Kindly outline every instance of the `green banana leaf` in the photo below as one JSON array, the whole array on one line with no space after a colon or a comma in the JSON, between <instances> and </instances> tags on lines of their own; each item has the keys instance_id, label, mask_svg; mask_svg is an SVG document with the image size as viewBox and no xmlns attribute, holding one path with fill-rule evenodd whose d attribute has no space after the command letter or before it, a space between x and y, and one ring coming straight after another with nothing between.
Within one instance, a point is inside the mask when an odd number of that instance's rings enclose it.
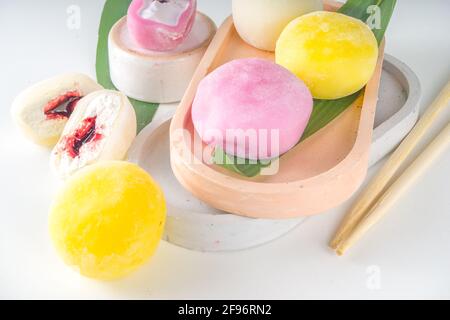
<instances>
[{"instance_id":1,"label":"green banana leaf","mask_svg":"<svg viewBox=\"0 0 450 320\"><path fill-rule=\"evenodd\" d=\"M272 161L264 160L266 161L256 160L252 160L240 158L228 155L222 148L216 147L214 151L213 159L212 159L215 164L219 164L223 167L227 169L236 173L250 177L258 175L262 169L270 166Z\"/></svg>"},{"instance_id":2,"label":"green banana leaf","mask_svg":"<svg viewBox=\"0 0 450 320\"><path fill-rule=\"evenodd\" d=\"M373 15L378 14L379 28L372 29L379 45L383 39L396 4L396 0L349 0L337 11L343 14L359 19L365 22ZM355 102L362 93L364 89L349 96L334 100L323 100L315 99L314 102L312 115L303 135L300 142L311 136L332 121ZM219 156L213 159L221 159L216 164L243 176L252 177L259 175L261 171L267 164L256 163L249 161L243 164L241 159L230 155L223 155L223 150L219 150ZM371 6L377 6L379 11L373 11L369 10Z\"/></svg>"},{"instance_id":3,"label":"green banana leaf","mask_svg":"<svg viewBox=\"0 0 450 320\"><path fill-rule=\"evenodd\" d=\"M103 10L99 27L98 38L96 62L96 72L97 80L104 88L108 89L117 90L111 80L110 76L108 52L108 35L113 25L121 18L126 15L131 0L106 0ZM148 103L129 98L135 110L137 119L137 129L139 133L146 125L150 123L159 105L154 103Z\"/></svg>"}]
</instances>

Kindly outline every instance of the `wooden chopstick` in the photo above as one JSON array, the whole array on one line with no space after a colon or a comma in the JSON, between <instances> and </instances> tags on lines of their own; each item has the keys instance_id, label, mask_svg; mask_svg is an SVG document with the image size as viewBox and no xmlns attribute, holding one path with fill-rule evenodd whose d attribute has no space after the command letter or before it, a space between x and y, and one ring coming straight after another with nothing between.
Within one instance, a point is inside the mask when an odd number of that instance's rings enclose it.
<instances>
[{"instance_id":1,"label":"wooden chopstick","mask_svg":"<svg viewBox=\"0 0 450 320\"><path fill-rule=\"evenodd\" d=\"M446 127L404 172L387 190L376 202L369 211L338 245L336 251L338 255L342 255L354 244L358 241L360 237L364 234L385 215L392 206L414 182L450 144L450 123Z\"/></svg>"},{"instance_id":2,"label":"wooden chopstick","mask_svg":"<svg viewBox=\"0 0 450 320\"><path fill-rule=\"evenodd\" d=\"M379 200L382 194L389 186L394 176L402 164L412 151L417 144L434 122L438 116L447 106L450 99L450 81L449 81L415 126L382 168L366 189L366 190L343 220L334 237L330 243L330 248L337 249L339 245L351 232L366 214L377 200Z\"/></svg>"}]
</instances>

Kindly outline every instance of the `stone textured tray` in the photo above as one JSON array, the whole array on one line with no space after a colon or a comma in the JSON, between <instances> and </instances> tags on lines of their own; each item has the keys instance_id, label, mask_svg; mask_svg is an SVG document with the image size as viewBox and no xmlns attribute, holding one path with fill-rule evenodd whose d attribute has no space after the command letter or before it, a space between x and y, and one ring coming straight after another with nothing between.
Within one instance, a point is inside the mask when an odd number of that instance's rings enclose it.
<instances>
[{"instance_id":1,"label":"stone textured tray","mask_svg":"<svg viewBox=\"0 0 450 320\"><path fill-rule=\"evenodd\" d=\"M137 138L129 153L129 160L137 163L145 169L158 181L165 191L168 205L168 217L165 235L165 239L174 244L190 249L202 251L222 251L243 249L259 245L277 238L302 223L307 218L299 218L284 220L253 219L229 214L210 207L196 198L182 187L174 176L170 166L169 153L169 129L170 121L175 111L176 105L172 104L158 110L153 122L144 129ZM419 81L413 72L403 63L389 55L385 55L381 84L371 151L370 164L374 164L392 150L410 130L418 119L418 105L421 93Z\"/></svg>"}]
</instances>

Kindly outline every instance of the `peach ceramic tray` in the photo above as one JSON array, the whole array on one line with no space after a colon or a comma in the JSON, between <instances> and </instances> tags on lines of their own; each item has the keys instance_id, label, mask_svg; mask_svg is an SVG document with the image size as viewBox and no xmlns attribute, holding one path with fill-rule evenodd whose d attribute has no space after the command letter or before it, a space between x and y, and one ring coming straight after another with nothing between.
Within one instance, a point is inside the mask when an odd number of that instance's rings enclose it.
<instances>
[{"instance_id":1,"label":"peach ceramic tray","mask_svg":"<svg viewBox=\"0 0 450 320\"><path fill-rule=\"evenodd\" d=\"M196 134L191 121L191 106L199 82L209 73L219 66L234 59L249 57L258 57L274 60L273 53L259 50L245 43L239 36L230 17L221 26L202 59L172 121L170 129L171 163L174 174L182 185L196 197L213 207L228 212L249 217L262 218L290 218L320 213L338 205L351 196L363 181L367 170L384 51L382 44L376 69L372 78L366 87L363 98L359 99L336 119L281 157L279 162L275 161L276 170L272 167L266 170L268 174L252 178L240 176L215 165L208 164L208 160L194 152L194 138ZM327 10L335 10L337 5L332 1L333 6L328 5Z\"/></svg>"},{"instance_id":2,"label":"peach ceramic tray","mask_svg":"<svg viewBox=\"0 0 450 320\"><path fill-rule=\"evenodd\" d=\"M175 111L176 105L167 105L158 110L153 121L138 136L129 152L129 160L138 164L147 171L158 181L165 192L168 210L164 239L176 245L200 251L220 251L244 249L258 245L277 238L284 234L304 221L305 217L279 220L269 219L253 219L226 213L212 208L196 198L182 187L176 179L170 167L169 152L169 131L170 121ZM413 71L400 61L389 55L385 55L377 109L369 164L374 164L393 149L398 144L414 125L418 116L418 104L420 97L420 83Z\"/></svg>"}]
</instances>

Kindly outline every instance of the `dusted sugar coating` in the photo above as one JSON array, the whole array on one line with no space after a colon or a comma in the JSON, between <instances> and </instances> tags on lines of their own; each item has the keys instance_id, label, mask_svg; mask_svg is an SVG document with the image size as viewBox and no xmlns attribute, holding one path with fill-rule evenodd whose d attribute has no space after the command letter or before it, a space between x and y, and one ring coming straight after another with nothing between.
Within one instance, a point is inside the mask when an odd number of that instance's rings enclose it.
<instances>
[{"instance_id":1,"label":"dusted sugar coating","mask_svg":"<svg viewBox=\"0 0 450 320\"><path fill-rule=\"evenodd\" d=\"M294 75L284 68L268 60L255 58L235 60L221 66L204 78L199 85L192 107L192 118L195 129L201 138L206 144L223 147L228 154L250 159L267 159L274 158L290 150L300 139L311 115L313 102L311 94L305 84Z\"/></svg>"},{"instance_id":2,"label":"dusted sugar coating","mask_svg":"<svg viewBox=\"0 0 450 320\"><path fill-rule=\"evenodd\" d=\"M163 193L160 188L147 173L136 165L127 162L111 161L90 166L78 172L70 178L58 194L51 207L49 221L49 226L51 238L58 252L66 263L77 268L82 275L96 279L109 280L115 279L125 276L146 262L154 253L160 241L164 228L166 213L166 207Z\"/></svg>"},{"instance_id":3,"label":"dusted sugar coating","mask_svg":"<svg viewBox=\"0 0 450 320\"><path fill-rule=\"evenodd\" d=\"M322 0L233 0L232 5L234 23L239 34L244 41L257 48L269 51L275 51L276 42L283 29L294 19L304 14L323 9Z\"/></svg>"},{"instance_id":4,"label":"dusted sugar coating","mask_svg":"<svg viewBox=\"0 0 450 320\"><path fill-rule=\"evenodd\" d=\"M173 50L183 42L191 31L193 24L195 20L197 3L196 0L133 0L128 10L127 21L127 25L131 36L142 48L154 51L168 51Z\"/></svg>"},{"instance_id":5,"label":"dusted sugar coating","mask_svg":"<svg viewBox=\"0 0 450 320\"><path fill-rule=\"evenodd\" d=\"M276 52L276 62L290 70L306 83L315 98L322 99L335 99L344 97L354 93L363 88L371 78L376 66L378 55L378 46L375 36L368 26L359 20L339 13L327 12L322 11L309 14L294 20L284 29L277 43Z\"/></svg>"}]
</instances>

